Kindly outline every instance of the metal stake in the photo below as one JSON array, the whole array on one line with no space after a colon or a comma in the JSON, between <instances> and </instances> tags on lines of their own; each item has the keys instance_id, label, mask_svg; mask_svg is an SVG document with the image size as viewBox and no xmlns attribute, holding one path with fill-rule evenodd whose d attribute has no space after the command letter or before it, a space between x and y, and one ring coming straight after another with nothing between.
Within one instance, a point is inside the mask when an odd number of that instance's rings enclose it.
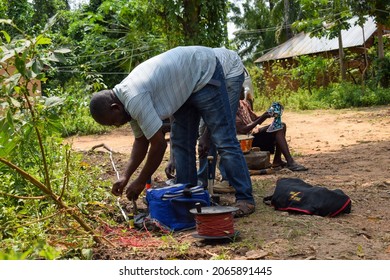
<instances>
[{"instance_id":1,"label":"metal stake","mask_svg":"<svg viewBox=\"0 0 390 280\"><path fill-rule=\"evenodd\" d=\"M127 223L128 221L129 223L131 228L134 227L134 218L137 213L137 207L135 199L132 199L133 209L133 210L130 216L133 218L129 219L129 217L128 217L120 204L120 197L118 197L117 200L117 205L120 210L122 215ZM104 144L98 144L100 145L93 146L92 149L93 150L99 147L102 147L108 150L111 163L114 170L116 174L118 181L120 178L120 176L113 159L112 152L111 148L108 147Z\"/></svg>"}]
</instances>

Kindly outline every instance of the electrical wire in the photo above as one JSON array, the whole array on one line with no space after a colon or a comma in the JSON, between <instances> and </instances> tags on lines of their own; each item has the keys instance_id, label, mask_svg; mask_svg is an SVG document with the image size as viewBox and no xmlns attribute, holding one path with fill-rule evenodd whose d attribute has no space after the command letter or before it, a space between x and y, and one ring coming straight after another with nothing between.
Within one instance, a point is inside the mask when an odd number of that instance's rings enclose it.
<instances>
[{"instance_id":1,"label":"electrical wire","mask_svg":"<svg viewBox=\"0 0 390 280\"><path fill-rule=\"evenodd\" d=\"M286 29L291 27L293 25L291 24L284 24L286 25L268 27L264 28L256 29L250 29L248 30L244 29L240 29L234 32L233 34L236 33L245 34L243 35L249 34L247 35L254 34L259 34L264 32L275 31L281 29ZM333 14L335 17L342 14L347 11L349 11L350 10L346 10L338 13ZM320 28L316 30L313 31L317 31L321 29Z\"/></svg>"},{"instance_id":2,"label":"electrical wire","mask_svg":"<svg viewBox=\"0 0 390 280\"><path fill-rule=\"evenodd\" d=\"M230 213L225 213L209 214L205 215L201 214L195 216L196 226L197 231L200 236L213 237L224 237L229 236L234 234L234 225L233 214L229 212Z\"/></svg>"},{"instance_id":3,"label":"electrical wire","mask_svg":"<svg viewBox=\"0 0 390 280\"><path fill-rule=\"evenodd\" d=\"M162 246L164 242L160 238L156 238L152 236L151 232L145 227L144 231L140 231L136 229L132 229L127 227L122 226L118 226L114 227L107 224L104 224L101 229L104 236L111 241L116 244L127 247L138 247L142 248L149 247L157 247Z\"/></svg>"},{"instance_id":4,"label":"electrical wire","mask_svg":"<svg viewBox=\"0 0 390 280\"><path fill-rule=\"evenodd\" d=\"M57 71L61 73L83 73L90 74L113 75L128 75L128 72L87 72L74 69L83 66L81 65L71 65L69 66L58 66ZM267 27L260 29L249 29L251 30L240 29L235 32L244 35L249 35L258 34L264 32L275 31L281 28L284 29L290 28L293 25L289 24L288 25ZM97 54L85 55L81 55L77 57L81 58L89 58L92 60L108 54L114 54L120 52L127 51L127 49L121 48L110 50L101 52ZM124 61L131 57L124 57L104 62L104 64L109 65L117 62ZM132 54L131 58L141 56L154 51L155 50L148 50L138 54ZM100 65L103 63L101 62L90 63L84 63L83 65L92 66L96 65ZM376 11L384 12L389 13L389 11L387 11L376 9ZM140 47L133 50L141 50L145 47ZM263 53L274 48L270 48L262 51ZM340 12L333 15L338 16L344 12ZM321 28L311 31L314 32L319 31Z\"/></svg>"}]
</instances>

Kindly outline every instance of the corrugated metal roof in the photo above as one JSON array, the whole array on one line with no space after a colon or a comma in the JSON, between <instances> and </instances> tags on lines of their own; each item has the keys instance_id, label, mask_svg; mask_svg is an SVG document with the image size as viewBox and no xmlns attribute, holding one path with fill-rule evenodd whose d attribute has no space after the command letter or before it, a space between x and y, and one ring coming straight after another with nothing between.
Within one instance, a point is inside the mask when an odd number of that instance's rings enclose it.
<instances>
[{"instance_id":1,"label":"corrugated metal roof","mask_svg":"<svg viewBox=\"0 0 390 280\"><path fill-rule=\"evenodd\" d=\"M315 37L311 38L308 34L301 32L289 40L273 49L255 61L255 63L258 63L271 60L276 60L309 54L318 53L339 49L338 37L330 40L324 37L320 38ZM356 19L350 19L351 28L347 30L342 30L343 47L346 48L358 46L363 46L363 32L361 26L355 25ZM364 25L364 35L366 40L371 37L374 32L376 31L377 27L372 17L369 17Z\"/></svg>"}]
</instances>

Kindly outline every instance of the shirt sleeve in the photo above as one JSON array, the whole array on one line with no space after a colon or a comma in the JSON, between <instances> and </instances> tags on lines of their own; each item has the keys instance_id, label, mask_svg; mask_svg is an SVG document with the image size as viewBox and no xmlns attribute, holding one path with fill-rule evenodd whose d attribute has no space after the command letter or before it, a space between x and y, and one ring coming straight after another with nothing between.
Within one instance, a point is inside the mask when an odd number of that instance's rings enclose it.
<instances>
[{"instance_id":1,"label":"shirt sleeve","mask_svg":"<svg viewBox=\"0 0 390 280\"><path fill-rule=\"evenodd\" d=\"M162 121L154 108L153 103L148 93L145 94L135 96L131 101L131 106L127 106L127 108L130 108L129 113L132 118L130 124L133 130L134 135L137 139L143 135L149 140L162 126Z\"/></svg>"},{"instance_id":2,"label":"shirt sleeve","mask_svg":"<svg viewBox=\"0 0 390 280\"><path fill-rule=\"evenodd\" d=\"M132 119L130 122L130 125L132 129L134 137L137 138L138 138L144 135L142 131L137 122L138 121L136 121Z\"/></svg>"}]
</instances>

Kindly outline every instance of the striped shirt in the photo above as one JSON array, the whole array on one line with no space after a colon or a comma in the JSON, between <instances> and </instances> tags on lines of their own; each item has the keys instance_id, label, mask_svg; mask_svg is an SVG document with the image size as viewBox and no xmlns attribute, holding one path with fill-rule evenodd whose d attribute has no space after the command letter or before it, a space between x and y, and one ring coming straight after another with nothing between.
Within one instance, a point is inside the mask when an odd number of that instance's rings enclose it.
<instances>
[{"instance_id":1,"label":"striped shirt","mask_svg":"<svg viewBox=\"0 0 390 280\"><path fill-rule=\"evenodd\" d=\"M229 50L225 48L213 48L213 50L216 56L222 65L225 76L225 79L227 79L241 75L244 71L244 67L241 59L235 51Z\"/></svg>"},{"instance_id":2,"label":"striped shirt","mask_svg":"<svg viewBox=\"0 0 390 280\"><path fill-rule=\"evenodd\" d=\"M124 106L125 109L132 119L130 122L136 139L144 135L148 140L161 128L163 120L171 116L182 106L192 93L202 89L209 81L215 72L216 60L215 54L211 48L198 46L191 46L189 47L178 47L156 56L140 64L119 84L114 87L114 92Z\"/></svg>"}]
</instances>

